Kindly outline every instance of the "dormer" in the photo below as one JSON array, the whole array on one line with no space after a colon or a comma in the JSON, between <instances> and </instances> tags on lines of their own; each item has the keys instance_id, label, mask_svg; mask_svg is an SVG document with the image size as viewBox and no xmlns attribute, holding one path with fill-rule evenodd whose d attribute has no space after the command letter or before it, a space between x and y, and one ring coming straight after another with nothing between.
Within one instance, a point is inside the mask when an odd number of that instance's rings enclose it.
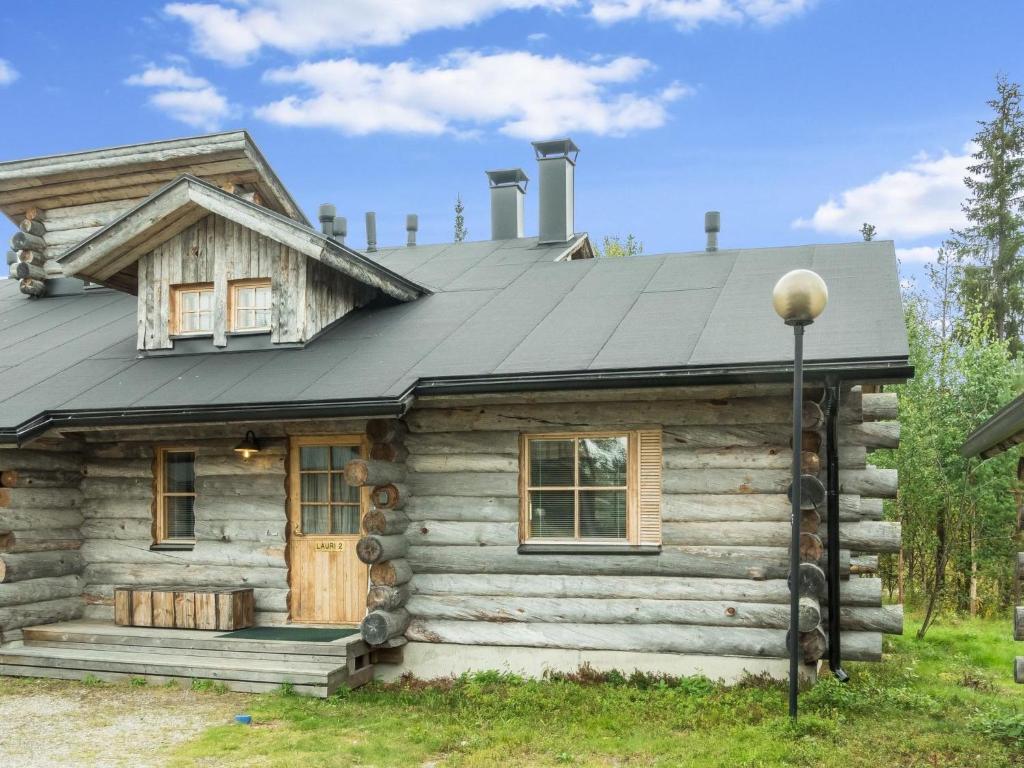
<instances>
[{"instance_id":1,"label":"dormer","mask_svg":"<svg viewBox=\"0 0 1024 768\"><path fill-rule=\"evenodd\" d=\"M173 181L65 253L58 261L66 275L138 296L137 347L144 354L198 353L302 346L351 311L374 301L406 302L428 291L303 223L188 174Z\"/></svg>"}]
</instances>

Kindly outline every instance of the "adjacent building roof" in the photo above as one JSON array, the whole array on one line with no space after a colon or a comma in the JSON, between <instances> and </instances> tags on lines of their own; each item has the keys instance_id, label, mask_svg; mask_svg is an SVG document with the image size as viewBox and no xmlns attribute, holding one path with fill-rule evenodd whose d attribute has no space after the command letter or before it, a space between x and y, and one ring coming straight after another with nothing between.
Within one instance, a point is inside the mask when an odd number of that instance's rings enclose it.
<instances>
[{"instance_id":1,"label":"adjacent building roof","mask_svg":"<svg viewBox=\"0 0 1024 768\"><path fill-rule=\"evenodd\" d=\"M425 289L366 256L327 237L309 226L247 201L190 175L183 175L154 193L121 216L68 250L59 260L66 274L135 294L138 283L136 263L144 254L212 213L221 216L293 249L401 301L411 300L425 293Z\"/></svg>"},{"instance_id":2,"label":"adjacent building roof","mask_svg":"<svg viewBox=\"0 0 1024 768\"><path fill-rule=\"evenodd\" d=\"M1024 394L1021 394L998 411L970 434L961 449L962 455L966 457L980 456L984 458L991 458L1024 442Z\"/></svg>"},{"instance_id":3,"label":"adjacent building roof","mask_svg":"<svg viewBox=\"0 0 1024 768\"><path fill-rule=\"evenodd\" d=\"M34 158L0 163L0 210L17 225L25 211L32 208L47 210L85 204L143 198L185 172L197 175L219 184L221 180L250 184L256 187L265 205L293 219L307 223L306 217L275 174L250 136L244 130Z\"/></svg>"},{"instance_id":4,"label":"adjacent building roof","mask_svg":"<svg viewBox=\"0 0 1024 768\"><path fill-rule=\"evenodd\" d=\"M36 301L24 300L13 280L0 283L0 441L19 441L58 425L324 415L401 413L417 393L431 393L781 379L791 374L792 332L774 315L769 294L776 279L788 270L801 267L817 270L829 284L831 302L823 315L806 333L807 374L835 373L851 380L906 378L911 373L892 242L683 253L618 259L565 260L571 245L538 246L536 237L511 240L386 249L372 255L382 266L434 292L407 303L371 305L352 312L304 348L140 359L136 351L136 299L105 288Z\"/></svg>"}]
</instances>

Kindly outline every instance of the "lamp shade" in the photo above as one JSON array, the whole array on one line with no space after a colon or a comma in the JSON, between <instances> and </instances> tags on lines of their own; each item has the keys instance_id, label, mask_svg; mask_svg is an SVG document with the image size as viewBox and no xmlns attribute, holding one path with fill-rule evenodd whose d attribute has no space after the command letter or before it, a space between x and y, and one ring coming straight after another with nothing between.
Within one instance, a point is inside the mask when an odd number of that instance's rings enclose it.
<instances>
[{"instance_id":1,"label":"lamp shade","mask_svg":"<svg viewBox=\"0 0 1024 768\"><path fill-rule=\"evenodd\" d=\"M798 269L789 272L782 276L775 285L773 291L773 306L777 314L789 325L806 325L812 323L825 309L828 299L828 290L825 282L817 273L806 269Z\"/></svg>"},{"instance_id":2,"label":"lamp shade","mask_svg":"<svg viewBox=\"0 0 1024 768\"><path fill-rule=\"evenodd\" d=\"M244 439L233 449L236 453L240 454L243 459L249 459L251 456L260 451L260 445L253 431L246 431Z\"/></svg>"}]
</instances>

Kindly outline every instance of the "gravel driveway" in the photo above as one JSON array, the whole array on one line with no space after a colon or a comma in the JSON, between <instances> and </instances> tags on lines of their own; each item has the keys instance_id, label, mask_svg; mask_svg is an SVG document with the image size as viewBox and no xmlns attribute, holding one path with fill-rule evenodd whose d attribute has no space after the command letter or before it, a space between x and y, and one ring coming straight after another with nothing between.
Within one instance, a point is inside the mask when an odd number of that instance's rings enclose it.
<instances>
[{"instance_id":1,"label":"gravel driveway","mask_svg":"<svg viewBox=\"0 0 1024 768\"><path fill-rule=\"evenodd\" d=\"M151 768L164 765L169 746L189 740L208 727L231 722L235 714L246 712L247 695L230 693L195 692L188 689L122 684L91 685L50 680L28 680L0 677L0 767L95 768L130 766L134 768Z\"/></svg>"}]
</instances>

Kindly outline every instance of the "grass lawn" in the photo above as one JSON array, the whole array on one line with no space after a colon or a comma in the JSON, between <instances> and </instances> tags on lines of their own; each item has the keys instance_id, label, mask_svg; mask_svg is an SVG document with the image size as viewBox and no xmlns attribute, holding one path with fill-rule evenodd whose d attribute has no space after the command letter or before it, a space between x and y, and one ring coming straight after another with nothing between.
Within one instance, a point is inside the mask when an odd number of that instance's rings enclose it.
<instances>
[{"instance_id":1,"label":"grass lawn","mask_svg":"<svg viewBox=\"0 0 1024 768\"><path fill-rule=\"evenodd\" d=\"M785 686L756 680L728 689L695 677L666 683L627 680L583 684L561 681L524 681L492 674L460 679L445 685L372 685L322 701L283 695L254 696L249 707L255 725L215 727L176 751L173 765L282 766L729 766L834 766L843 768L891 766L961 766L973 768L1024 766L1024 688L1012 682L1012 658L1024 648L1012 641L1009 621L965 621L935 625L923 643L913 638L918 624L908 620L905 635L889 642L883 664L848 664L852 680L844 686L829 677L801 696L801 717L795 727L787 720Z\"/></svg>"}]
</instances>

